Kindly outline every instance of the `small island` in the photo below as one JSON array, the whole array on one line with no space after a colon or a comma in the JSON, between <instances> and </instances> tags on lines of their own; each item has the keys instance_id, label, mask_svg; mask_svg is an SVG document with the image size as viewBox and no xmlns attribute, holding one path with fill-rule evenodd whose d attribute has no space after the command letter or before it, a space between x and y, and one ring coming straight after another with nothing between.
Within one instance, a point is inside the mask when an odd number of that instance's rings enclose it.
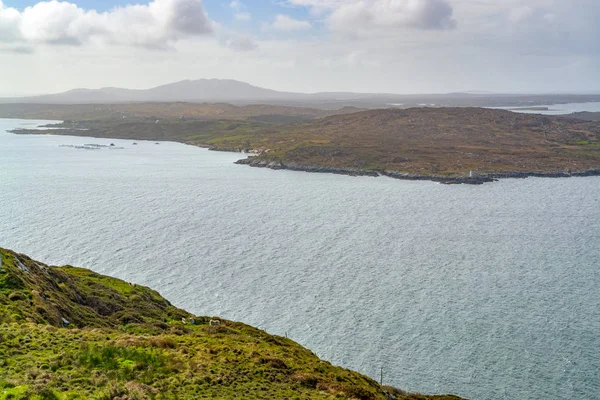
<instances>
[{"instance_id":1,"label":"small island","mask_svg":"<svg viewBox=\"0 0 600 400\"><path fill-rule=\"evenodd\" d=\"M67 399L185 399L212 398L279 399L307 399L416 400L420 399L459 400L454 396L428 396L408 393L379 383L368 377L321 360L309 350L287 338L273 335L247 325L214 317L196 316L175 307L155 291L140 285L101 275L85 269L70 266L52 267L9 250L0 248L0 399L62 400Z\"/></svg>"},{"instance_id":2,"label":"small island","mask_svg":"<svg viewBox=\"0 0 600 400\"><path fill-rule=\"evenodd\" d=\"M365 176L385 176L398 179L429 180L445 183L481 184L502 178L591 176L600 174L600 123L579 117L513 113L506 110L478 108L428 108L361 110L352 109L322 110L275 106L237 106L219 104L177 105L165 104L162 108L155 105L136 104L98 108L94 111L80 106L49 106L52 113L40 106L18 115L22 116L66 118L46 133L139 140L158 140L175 141L209 148L213 150L251 153L250 157L242 159L237 163L258 167ZM45 131L18 129L15 134L39 134ZM178 115L185 110L188 115Z\"/></svg>"},{"instance_id":3,"label":"small island","mask_svg":"<svg viewBox=\"0 0 600 400\"><path fill-rule=\"evenodd\" d=\"M520 107L506 108L510 111L550 111L550 108L546 106L524 106Z\"/></svg>"}]
</instances>

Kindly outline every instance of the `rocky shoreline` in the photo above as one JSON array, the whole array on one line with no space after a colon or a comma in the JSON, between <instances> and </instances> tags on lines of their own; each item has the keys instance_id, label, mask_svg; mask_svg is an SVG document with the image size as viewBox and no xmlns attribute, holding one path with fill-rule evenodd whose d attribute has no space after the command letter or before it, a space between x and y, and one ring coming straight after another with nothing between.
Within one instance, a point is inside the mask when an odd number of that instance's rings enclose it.
<instances>
[{"instance_id":1,"label":"rocky shoreline","mask_svg":"<svg viewBox=\"0 0 600 400\"><path fill-rule=\"evenodd\" d=\"M579 171L550 171L546 172L532 171L519 171L499 173L479 173L473 176L454 177L408 173L397 171L375 170L361 170L357 168L346 168L312 165L305 165L294 163L285 163L275 160L271 160L254 156L247 157L249 158L239 160L234 163L259 168L267 168L275 170L285 169L287 170L320 173L328 173L353 176L369 176L373 177L386 176L395 179L421 181L431 181L446 184L461 184L480 185L485 183L498 181L499 179L514 178L523 179L529 177L561 178L572 177L600 176L600 169L591 169Z\"/></svg>"},{"instance_id":2,"label":"rocky shoreline","mask_svg":"<svg viewBox=\"0 0 600 400\"><path fill-rule=\"evenodd\" d=\"M279 169L317 173L328 173L353 176L369 176L373 177L384 176L396 179L419 181L431 181L446 184L461 184L480 185L485 183L498 181L499 179L536 177L555 178L600 176L600 168L581 170L537 171L520 171L489 173L477 173L472 176L448 176L428 174L420 174L397 171L383 170L363 170L356 168L333 167L327 166L298 164L293 162L286 162L265 158L263 155L267 154L264 150L240 147L219 147L194 141L173 139L173 141L214 151L248 154L247 158L236 161L235 164L247 165L260 168ZM8 131L17 134L44 134L48 133L66 135L100 137L124 139L118 135L95 134L90 131L56 130L47 130L16 129ZM150 140L149 138L126 138L132 140Z\"/></svg>"}]
</instances>

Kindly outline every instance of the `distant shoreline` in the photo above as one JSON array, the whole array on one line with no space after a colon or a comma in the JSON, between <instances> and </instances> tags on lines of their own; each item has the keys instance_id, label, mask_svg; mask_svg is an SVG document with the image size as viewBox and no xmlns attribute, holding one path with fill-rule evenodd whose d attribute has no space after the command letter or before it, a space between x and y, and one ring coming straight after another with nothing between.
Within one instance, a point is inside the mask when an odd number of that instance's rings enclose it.
<instances>
[{"instance_id":1,"label":"distant shoreline","mask_svg":"<svg viewBox=\"0 0 600 400\"><path fill-rule=\"evenodd\" d=\"M110 137L103 137L91 134L85 134L89 131L81 130L74 131L70 129L52 129L14 129L7 132L20 135L52 135L82 137L89 137L101 139L111 139L141 141L172 142L203 148L212 151L249 154L248 158L243 158L234 162L234 164L245 165L256 168L266 168L276 170L285 170L314 173L325 173L350 176L378 177L383 176L399 180L422 181L430 181L445 184L459 184L478 185L495 182L501 179L524 179L529 177L552 178L562 178L579 177L600 176L600 169L573 170L569 171L560 170L552 171L518 171L481 173L476 171L474 176L447 176L431 174L419 174L400 171L378 170L363 170L356 168L333 167L320 165L307 165L290 162L283 163L277 160L262 158L250 154L259 154L259 150L247 149L220 148L205 144L176 140L156 140L145 138L125 138L116 136Z\"/></svg>"},{"instance_id":2,"label":"distant shoreline","mask_svg":"<svg viewBox=\"0 0 600 400\"><path fill-rule=\"evenodd\" d=\"M422 181L430 181L445 184L457 184L480 185L486 183L495 182L501 179L524 179L529 177L552 178L562 178L579 177L600 176L600 169L594 169L563 171L520 171L481 173L475 172L474 176L447 176L431 174L420 174L398 171L376 170L363 170L355 168L332 167L317 165L306 165L295 163L284 163L266 158L259 158L255 155L249 155L248 157L235 161L234 164L245 165L256 168L266 168L274 170L285 170L314 173L325 173L350 176L378 177L383 176L399 180ZM69 129L12 129L10 133L21 135L52 135L82 137L91 137L101 139L110 139L163 142L174 142L206 149L210 151L233 153L258 154L259 152L252 149L239 149L219 148L204 144L174 140L156 140L139 138L103 137L85 134L80 129L76 135ZM68 130L71 134L63 133Z\"/></svg>"},{"instance_id":3,"label":"distant shoreline","mask_svg":"<svg viewBox=\"0 0 600 400\"><path fill-rule=\"evenodd\" d=\"M593 169L574 171L549 171L545 172L537 171L518 171L498 173L477 173L473 176L466 176L462 177L458 176L448 176L406 173L400 171L362 170L350 168L341 168L313 165L302 165L294 163L285 164L274 160L260 159L254 156L236 161L235 164L246 165L258 168L266 168L276 170L286 170L316 173L327 173L352 176L365 176L376 177L383 176L395 179L403 180L422 181L431 181L446 184L461 184L480 185L486 183L498 181L500 179L524 179L529 177L552 178L562 178L579 177L600 176L600 169Z\"/></svg>"},{"instance_id":4,"label":"distant shoreline","mask_svg":"<svg viewBox=\"0 0 600 400\"><path fill-rule=\"evenodd\" d=\"M478 108L416 108L405 110L383 109L342 114L300 122L259 122L247 119L225 120L208 120L179 118L161 119L145 117L127 117L72 120L44 127L51 129L15 129L10 132L18 134L46 134L128 140L171 141L221 151L243 153L252 155L235 163L254 167L359 176L383 176L404 180L426 180L446 184L470 184L477 185L507 178L600 176L600 127L598 123L573 118L514 113L509 111Z\"/></svg>"}]
</instances>

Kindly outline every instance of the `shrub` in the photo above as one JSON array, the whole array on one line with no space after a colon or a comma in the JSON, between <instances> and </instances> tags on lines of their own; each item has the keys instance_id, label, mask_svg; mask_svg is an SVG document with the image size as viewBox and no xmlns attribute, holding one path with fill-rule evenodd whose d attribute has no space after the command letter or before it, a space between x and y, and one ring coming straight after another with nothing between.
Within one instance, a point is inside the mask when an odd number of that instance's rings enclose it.
<instances>
[{"instance_id":1,"label":"shrub","mask_svg":"<svg viewBox=\"0 0 600 400\"><path fill-rule=\"evenodd\" d=\"M283 360L276 358L263 358L259 361L263 364L269 365L271 367L277 369L287 369L288 367Z\"/></svg>"},{"instance_id":2,"label":"shrub","mask_svg":"<svg viewBox=\"0 0 600 400\"><path fill-rule=\"evenodd\" d=\"M116 383L112 383L109 387L105 389L95 396L99 400L112 400L128 394L129 392L126 387L120 384Z\"/></svg>"},{"instance_id":3,"label":"shrub","mask_svg":"<svg viewBox=\"0 0 600 400\"><path fill-rule=\"evenodd\" d=\"M166 360L162 354L153 349L147 350L143 350L135 348L108 346L101 347L97 346L84 346L79 355L79 364L92 369L97 369L111 371L125 370L134 369L138 370L151 369L159 369L165 366Z\"/></svg>"},{"instance_id":4,"label":"shrub","mask_svg":"<svg viewBox=\"0 0 600 400\"><path fill-rule=\"evenodd\" d=\"M159 336L155 337L151 337L149 341L151 346L164 349L169 348L174 349L172 348L176 348L177 344L176 344L175 340L169 337Z\"/></svg>"},{"instance_id":5,"label":"shrub","mask_svg":"<svg viewBox=\"0 0 600 400\"><path fill-rule=\"evenodd\" d=\"M0 291L4 289L17 290L22 289L25 287L22 280L17 277L13 275L1 275L0 278Z\"/></svg>"},{"instance_id":6,"label":"shrub","mask_svg":"<svg viewBox=\"0 0 600 400\"><path fill-rule=\"evenodd\" d=\"M304 373L296 373L292 376L292 380L296 381L297 382L301 385L305 387L313 389L316 388L319 381L318 377L312 374Z\"/></svg>"},{"instance_id":7,"label":"shrub","mask_svg":"<svg viewBox=\"0 0 600 400\"><path fill-rule=\"evenodd\" d=\"M59 400L59 398L55 393L55 392L50 389L46 387L42 387L44 388L34 388L28 393L29 397L28 398L36 399L39 400Z\"/></svg>"},{"instance_id":8,"label":"shrub","mask_svg":"<svg viewBox=\"0 0 600 400\"><path fill-rule=\"evenodd\" d=\"M26 298L26 297L22 292L18 291L14 291L8 295L8 299L11 301L16 301L25 300Z\"/></svg>"}]
</instances>

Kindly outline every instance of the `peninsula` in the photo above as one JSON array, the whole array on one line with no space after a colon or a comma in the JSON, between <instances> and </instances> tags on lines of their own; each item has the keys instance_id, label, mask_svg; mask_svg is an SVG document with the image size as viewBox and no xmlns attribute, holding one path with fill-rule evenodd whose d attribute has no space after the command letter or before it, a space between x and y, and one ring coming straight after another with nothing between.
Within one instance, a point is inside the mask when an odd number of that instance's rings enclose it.
<instances>
[{"instance_id":1,"label":"peninsula","mask_svg":"<svg viewBox=\"0 0 600 400\"><path fill-rule=\"evenodd\" d=\"M236 106L220 104L178 104L145 104L102 106L52 106L27 105L29 112L12 112L16 116L55 118L65 120L48 133L139 140L159 140L176 141L223 151L234 151L254 154L238 163L258 167L372 176L387 176L400 179L431 180L446 183L467 183L478 184L502 178L536 176L558 177L600 175L600 123L579 117L520 114L504 110L477 108L428 108L361 110L349 108L331 111L277 106ZM45 131L21 129L13 132L41 134ZM15 105L0 106L0 116L7 115L6 108Z\"/></svg>"}]
</instances>

